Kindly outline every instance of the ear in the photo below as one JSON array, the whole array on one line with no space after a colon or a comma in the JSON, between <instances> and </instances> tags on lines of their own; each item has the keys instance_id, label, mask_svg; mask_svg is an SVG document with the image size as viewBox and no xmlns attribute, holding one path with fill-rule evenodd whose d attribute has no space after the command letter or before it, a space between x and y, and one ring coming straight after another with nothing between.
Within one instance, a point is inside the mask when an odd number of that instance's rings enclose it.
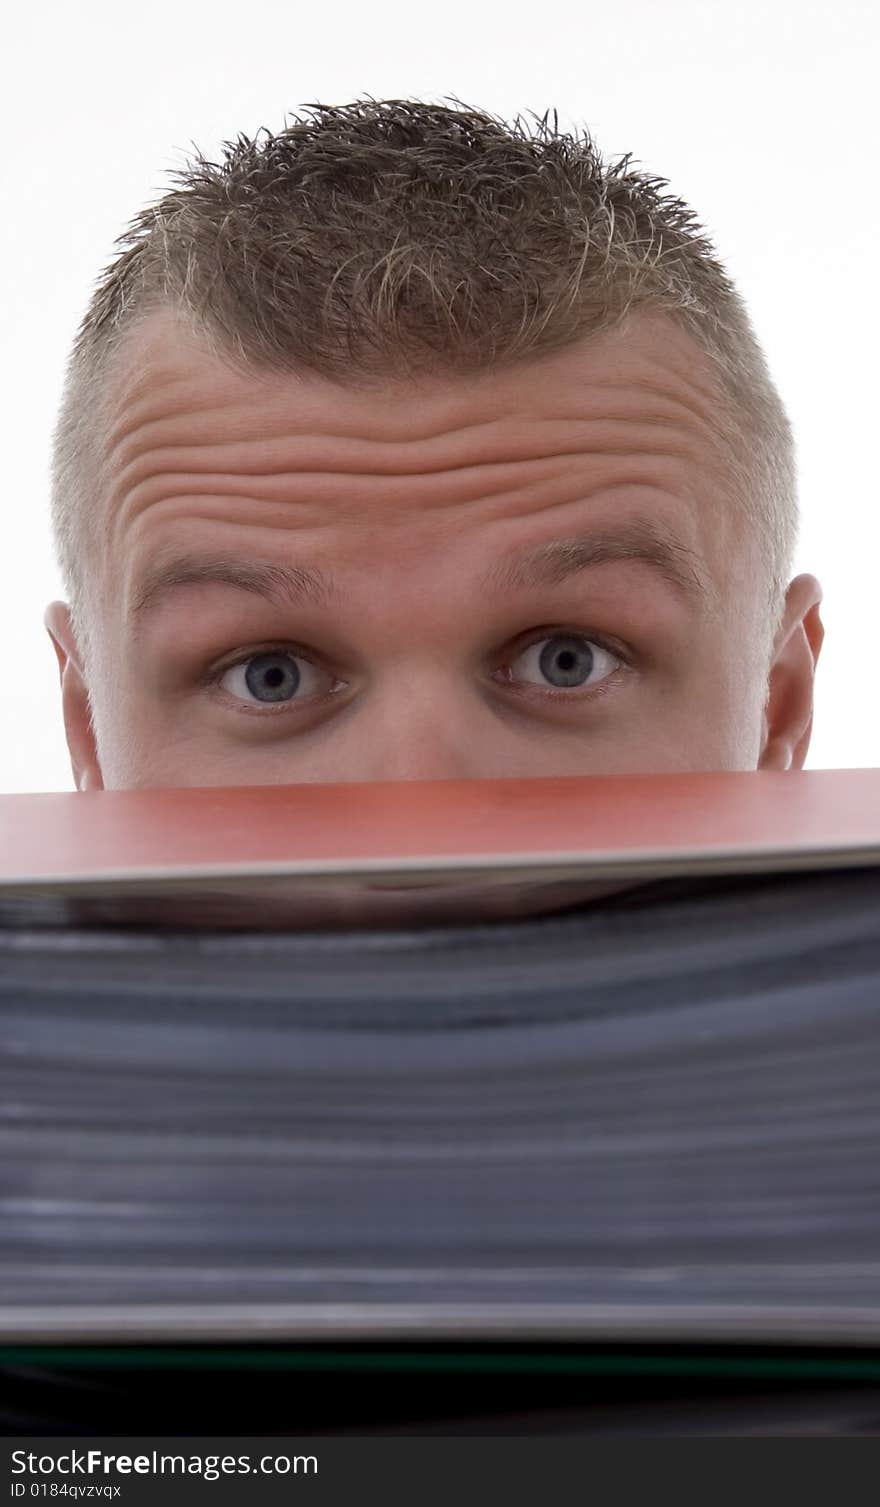
<instances>
[{"instance_id":1,"label":"ear","mask_svg":"<svg viewBox=\"0 0 880 1507\"><path fill-rule=\"evenodd\" d=\"M73 630L67 604L56 601L49 605L44 614L44 624L48 632L59 663L63 716L71 766L77 790L83 791L104 788L92 722L90 702L82 665L82 659Z\"/></svg>"},{"instance_id":2,"label":"ear","mask_svg":"<svg viewBox=\"0 0 880 1507\"><path fill-rule=\"evenodd\" d=\"M784 617L775 639L766 701L763 715L762 752L758 762L758 769L786 770L802 768L808 751L812 728L814 675L825 632L819 612L823 589L817 579L810 575L800 575L792 581L787 591Z\"/></svg>"}]
</instances>

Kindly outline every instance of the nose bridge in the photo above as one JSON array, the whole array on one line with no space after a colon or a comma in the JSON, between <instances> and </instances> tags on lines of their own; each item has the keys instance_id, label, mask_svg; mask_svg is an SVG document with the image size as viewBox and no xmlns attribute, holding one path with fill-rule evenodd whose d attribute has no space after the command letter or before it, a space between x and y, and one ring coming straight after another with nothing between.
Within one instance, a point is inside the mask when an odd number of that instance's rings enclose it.
<instances>
[{"instance_id":1,"label":"nose bridge","mask_svg":"<svg viewBox=\"0 0 880 1507\"><path fill-rule=\"evenodd\" d=\"M337 725L327 751L331 771L325 778L349 782L481 778L492 774L505 732L479 688L474 612L469 610L468 556L462 557L459 543L441 539L432 531L387 541L382 565L362 584L364 610L350 598L349 607L357 620L367 677L355 702Z\"/></svg>"},{"instance_id":2,"label":"nose bridge","mask_svg":"<svg viewBox=\"0 0 880 1507\"><path fill-rule=\"evenodd\" d=\"M462 662L467 659L463 606L459 588L442 589L449 574L446 553L431 540L422 540L419 549L411 539L388 547L384 563L366 582L365 611L359 616L361 643L368 674L355 703L337 726L328 753L333 772L326 777L347 782L476 777L480 763L476 729L480 721L480 697Z\"/></svg>"},{"instance_id":3,"label":"nose bridge","mask_svg":"<svg viewBox=\"0 0 880 1507\"><path fill-rule=\"evenodd\" d=\"M351 773L335 777L353 780L408 780L474 778L485 772L487 731L480 722L490 714L458 666L441 663L435 655L416 653L395 658L374 680L360 707L353 713L343 746L337 743L337 755Z\"/></svg>"}]
</instances>

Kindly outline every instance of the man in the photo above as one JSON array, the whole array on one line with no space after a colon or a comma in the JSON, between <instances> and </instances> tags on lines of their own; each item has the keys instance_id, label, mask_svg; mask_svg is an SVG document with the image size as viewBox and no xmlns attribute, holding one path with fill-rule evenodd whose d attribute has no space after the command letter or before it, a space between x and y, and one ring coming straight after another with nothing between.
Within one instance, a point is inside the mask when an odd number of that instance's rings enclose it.
<instances>
[{"instance_id":1,"label":"man","mask_svg":"<svg viewBox=\"0 0 880 1507\"><path fill-rule=\"evenodd\" d=\"M53 532L70 603L52 602L43 617L59 661L66 733L76 788L489 778L666 771L801 769L809 746L822 591L812 574L788 581L798 522L791 431L739 297L685 204L662 192L665 181L603 163L589 138L563 134L545 118L531 130L466 108L374 101L313 109L262 145L241 137L218 166L197 158L176 190L136 217L92 298L71 357L53 453Z\"/></svg>"}]
</instances>

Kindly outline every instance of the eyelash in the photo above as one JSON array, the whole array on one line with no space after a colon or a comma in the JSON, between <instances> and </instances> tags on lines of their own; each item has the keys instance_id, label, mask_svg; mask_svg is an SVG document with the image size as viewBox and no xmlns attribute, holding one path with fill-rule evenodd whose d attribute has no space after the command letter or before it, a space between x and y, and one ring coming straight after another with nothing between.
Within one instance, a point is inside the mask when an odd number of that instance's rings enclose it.
<instances>
[{"instance_id":1,"label":"eyelash","mask_svg":"<svg viewBox=\"0 0 880 1507\"><path fill-rule=\"evenodd\" d=\"M525 690L520 684L510 681L501 682L507 690L530 699L536 698L542 701L588 701L607 694L618 682L622 669L618 667L607 675L597 686L584 690L561 690L530 685ZM535 644L556 636L574 636L599 647L622 662L622 667L629 668L632 662L620 645L600 633L580 629L554 628L538 630L529 638L517 644L513 659L519 657ZM204 677L202 685L215 688L229 671L260 655L282 653L304 660L316 668L321 668L301 646L289 643L271 642L253 648ZM275 717L302 712L314 703L310 700L265 705L264 709L244 702L234 709L248 715Z\"/></svg>"}]
</instances>

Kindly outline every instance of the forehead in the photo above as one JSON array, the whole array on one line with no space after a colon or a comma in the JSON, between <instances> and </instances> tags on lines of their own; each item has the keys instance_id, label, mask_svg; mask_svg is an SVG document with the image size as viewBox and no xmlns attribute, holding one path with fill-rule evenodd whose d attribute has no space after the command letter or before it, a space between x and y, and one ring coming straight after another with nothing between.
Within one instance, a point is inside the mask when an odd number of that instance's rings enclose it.
<instances>
[{"instance_id":1,"label":"forehead","mask_svg":"<svg viewBox=\"0 0 880 1507\"><path fill-rule=\"evenodd\" d=\"M512 523L524 538L532 513L552 512L562 499L627 484L653 486L673 504L666 520L681 523L684 542L698 546L712 569L731 543L730 442L721 390L710 358L666 315L641 311L622 328L507 367L466 374L428 374L340 383L308 372L238 369L164 309L151 313L129 332L110 371L103 429L107 554L154 554L166 524L182 495L205 523L204 494L247 497L247 513L235 502L235 524L252 519L254 538L272 545L279 501L284 504L284 531L302 528L304 539L337 537L343 559L352 532L407 533L414 549L468 523L491 549Z\"/></svg>"}]
</instances>

